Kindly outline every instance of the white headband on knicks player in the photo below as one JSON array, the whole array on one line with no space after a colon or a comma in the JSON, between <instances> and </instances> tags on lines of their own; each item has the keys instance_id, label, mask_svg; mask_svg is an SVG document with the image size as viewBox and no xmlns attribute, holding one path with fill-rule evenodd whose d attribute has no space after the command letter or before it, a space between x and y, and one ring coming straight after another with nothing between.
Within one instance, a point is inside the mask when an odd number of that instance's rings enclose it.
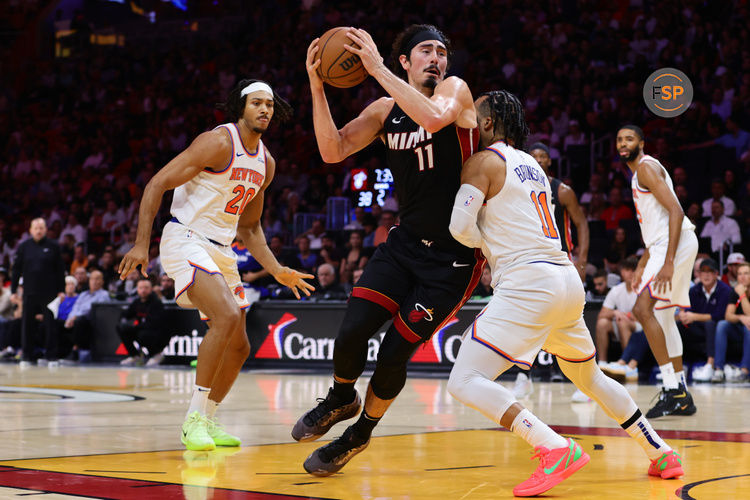
<instances>
[{"instance_id":1,"label":"white headband on knicks player","mask_svg":"<svg viewBox=\"0 0 750 500\"><path fill-rule=\"evenodd\" d=\"M483 205L486 194L476 187L470 184L462 184L459 189L456 195L449 226L449 230L452 236L460 243L471 248L480 248L483 240L477 224L478 213Z\"/></svg>"},{"instance_id":2,"label":"white headband on knicks player","mask_svg":"<svg viewBox=\"0 0 750 500\"><path fill-rule=\"evenodd\" d=\"M257 81L250 84L243 89L240 94L241 98L251 93L258 91L264 91L273 97L274 95L272 88L264 82Z\"/></svg>"}]
</instances>

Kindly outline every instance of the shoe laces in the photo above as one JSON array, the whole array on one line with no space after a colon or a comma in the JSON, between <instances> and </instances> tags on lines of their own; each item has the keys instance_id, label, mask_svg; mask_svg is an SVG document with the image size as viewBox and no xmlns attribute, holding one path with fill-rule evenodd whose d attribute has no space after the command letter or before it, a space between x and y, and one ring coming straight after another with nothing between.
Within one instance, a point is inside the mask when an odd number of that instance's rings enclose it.
<instances>
[{"instance_id":1,"label":"shoe laces","mask_svg":"<svg viewBox=\"0 0 750 500\"><path fill-rule=\"evenodd\" d=\"M336 400L338 399L330 389L326 398L317 398L318 405L305 415L304 420L305 424L309 426L315 426L320 419L332 410L336 409L339 405Z\"/></svg>"},{"instance_id":2,"label":"shoe laces","mask_svg":"<svg viewBox=\"0 0 750 500\"><path fill-rule=\"evenodd\" d=\"M320 449L319 452L320 457L326 462L331 462L334 458L339 456L347 451L361 445L354 442L355 436L351 426L345 430L343 434Z\"/></svg>"}]
</instances>

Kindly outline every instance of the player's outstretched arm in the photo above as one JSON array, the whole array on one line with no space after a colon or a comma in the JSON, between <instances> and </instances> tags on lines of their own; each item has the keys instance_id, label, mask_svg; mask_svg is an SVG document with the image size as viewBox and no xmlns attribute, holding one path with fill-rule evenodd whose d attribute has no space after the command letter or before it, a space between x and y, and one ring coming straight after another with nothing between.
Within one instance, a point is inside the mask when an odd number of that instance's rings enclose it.
<instances>
[{"instance_id":1,"label":"player's outstretched arm","mask_svg":"<svg viewBox=\"0 0 750 500\"><path fill-rule=\"evenodd\" d=\"M471 156L463 165L461 179L461 185L456 195L449 228L452 236L460 243L471 248L481 247L482 241L481 233L477 225L477 217L485 199L490 198L499 192L505 179L505 163L490 151L486 150Z\"/></svg>"},{"instance_id":2,"label":"player's outstretched arm","mask_svg":"<svg viewBox=\"0 0 750 500\"><path fill-rule=\"evenodd\" d=\"M561 203L568 212L573 222L576 227L578 243L578 254L577 269L583 281L585 278L585 270L587 262L590 240L588 222L581 208L574 191L568 186L561 183L558 192L558 197Z\"/></svg>"},{"instance_id":3,"label":"player's outstretched arm","mask_svg":"<svg viewBox=\"0 0 750 500\"><path fill-rule=\"evenodd\" d=\"M351 28L347 35L359 48L352 45L345 46L346 49L358 55L368 73L373 76L389 95L394 99L401 109L428 132L434 133L453 123L463 128L475 128L477 124L473 98L467 84L459 78L455 77L446 78L436 86L433 96L429 98L390 71L384 64L376 45L369 33L361 29Z\"/></svg>"},{"instance_id":4,"label":"player's outstretched arm","mask_svg":"<svg viewBox=\"0 0 750 500\"><path fill-rule=\"evenodd\" d=\"M281 265L277 260L267 245L260 221L264 202L264 194L265 190L273 178L275 171L275 160L268 153L266 165L266 179L262 188L246 206L238 221L237 234L243 242L252 256L280 283L290 288L294 294L296 298L300 299L299 289L308 296L315 288L302 278L313 279L313 275L301 273L290 268Z\"/></svg>"},{"instance_id":5,"label":"player's outstretched arm","mask_svg":"<svg viewBox=\"0 0 750 500\"><path fill-rule=\"evenodd\" d=\"M684 213L676 197L669 188L663 176L661 167L649 160L642 162L637 171L639 184L649 190L656 199L667 211L669 215L669 240L664 265L653 279L654 290L657 294L667 290L671 290L671 282L674 270L674 260L680 237L684 217Z\"/></svg>"},{"instance_id":6,"label":"player's outstretched arm","mask_svg":"<svg viewBox=\"0 0 750 500\"><path fill-rule=\"evenodd\" d=\"M220 129L202 133L192 142L190 146L173 159L164 167L147 183L140 203L136 242L131 250L126 253L117 269L123 281L130 272L141 264L141 273L146 276L146 268L148 264L148 249L154 217L160 207L163 195L168 190L174 189L187 182L200 173L205 167L218 168L223 168L231 159L232 150L231 139L228 132Z\"/></svg>"}]
</instances>

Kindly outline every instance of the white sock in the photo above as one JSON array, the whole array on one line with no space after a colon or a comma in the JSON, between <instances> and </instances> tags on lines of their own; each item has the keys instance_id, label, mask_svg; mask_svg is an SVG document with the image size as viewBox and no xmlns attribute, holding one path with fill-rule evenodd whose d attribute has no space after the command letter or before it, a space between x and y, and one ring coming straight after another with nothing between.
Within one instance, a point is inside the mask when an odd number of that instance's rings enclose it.
<instances>
[{"instance_id":1,"label":"white sock","mask_svg":"<svg viewBox=\"0 0 750 500\"><path fill-rule=\"evenodd\" d=\"M524 408L515 418L511 427L511 431L523 439L533 447L536 448L543 446L550 450L567 446L567 440L555 432L528 410Z\"/></svg>"},{"instance_id":2,"label":"white sock","mask_svg":"<svg viewBox=\"0 0 750 500\"><path fill-rule=\"evenodd\" d=\"M219 405L219 403L214 401L210 399L207 400L206 409L206 416L209 418L213 419L215 415Z\"/></svg>"},{"instance_id":3,"label":"white sock","mask_svg":"<svg viewBox=\"0 0 750 500\"><path fill-rule=\"evenodd\" d=\"M660 371L662 375L663 387L666 389L678 389L678 379L671 362L659 366Z\"/></svg>"},{"instance_id":4,"label":"white sock","mask_svg":"<svg viewBox=\"0 0 750 500\"><path fill-rule=\"evenodd\" d=\"M676 372L676 377L677 379L679 384L681 384L686 388L687 388L686 377L684 367L682 371Z\"/></svg>"},{"instance_id":5,"label":"white sock","mask_svg":"<svg viewBox=\"0 0 750 500\"><path fill-rule=\"evenodd\" d=\"M635 439L645 452L650 460L654 460L658 458L663 454L669 452L671 449L660 437L639 410L626 422L622 426L631 437ZM630 426L625 427L630 421L634 422Z\"/></svg>"},{"instance_id":6,"label":"white sock","mask_svg":"<svg viewBox=\"0 0 750 500\"><path fill-rule=\"evenodd\" d=\"M206 415L206 409L208 398L210 392L210 388L195 385L193 391L190 404L186 416L191 414L197 410L201 415Z\"/></svg>"}]
</instances>

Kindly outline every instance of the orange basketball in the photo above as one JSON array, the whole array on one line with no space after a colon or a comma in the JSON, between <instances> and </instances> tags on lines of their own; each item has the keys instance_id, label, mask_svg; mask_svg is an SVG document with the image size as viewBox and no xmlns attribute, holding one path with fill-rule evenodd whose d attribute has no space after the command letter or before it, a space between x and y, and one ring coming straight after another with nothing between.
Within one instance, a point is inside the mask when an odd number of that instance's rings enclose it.
<instances>
[{"instance_id":1,"label":"orange basketball","mask_svg":"<svg viewBox=\"0 0 750 500\"><path fill-rule=\"evenodd\" d=\"M319 50L315 57L322 62L317 69L317 73L325 83L338 88L349 88L361 83L368 75L358 55L345 50L344 45L356 45L346 34L349 27L337 27L329 30L320 37L319 44Z\"/></svg>"}]
</instances>

